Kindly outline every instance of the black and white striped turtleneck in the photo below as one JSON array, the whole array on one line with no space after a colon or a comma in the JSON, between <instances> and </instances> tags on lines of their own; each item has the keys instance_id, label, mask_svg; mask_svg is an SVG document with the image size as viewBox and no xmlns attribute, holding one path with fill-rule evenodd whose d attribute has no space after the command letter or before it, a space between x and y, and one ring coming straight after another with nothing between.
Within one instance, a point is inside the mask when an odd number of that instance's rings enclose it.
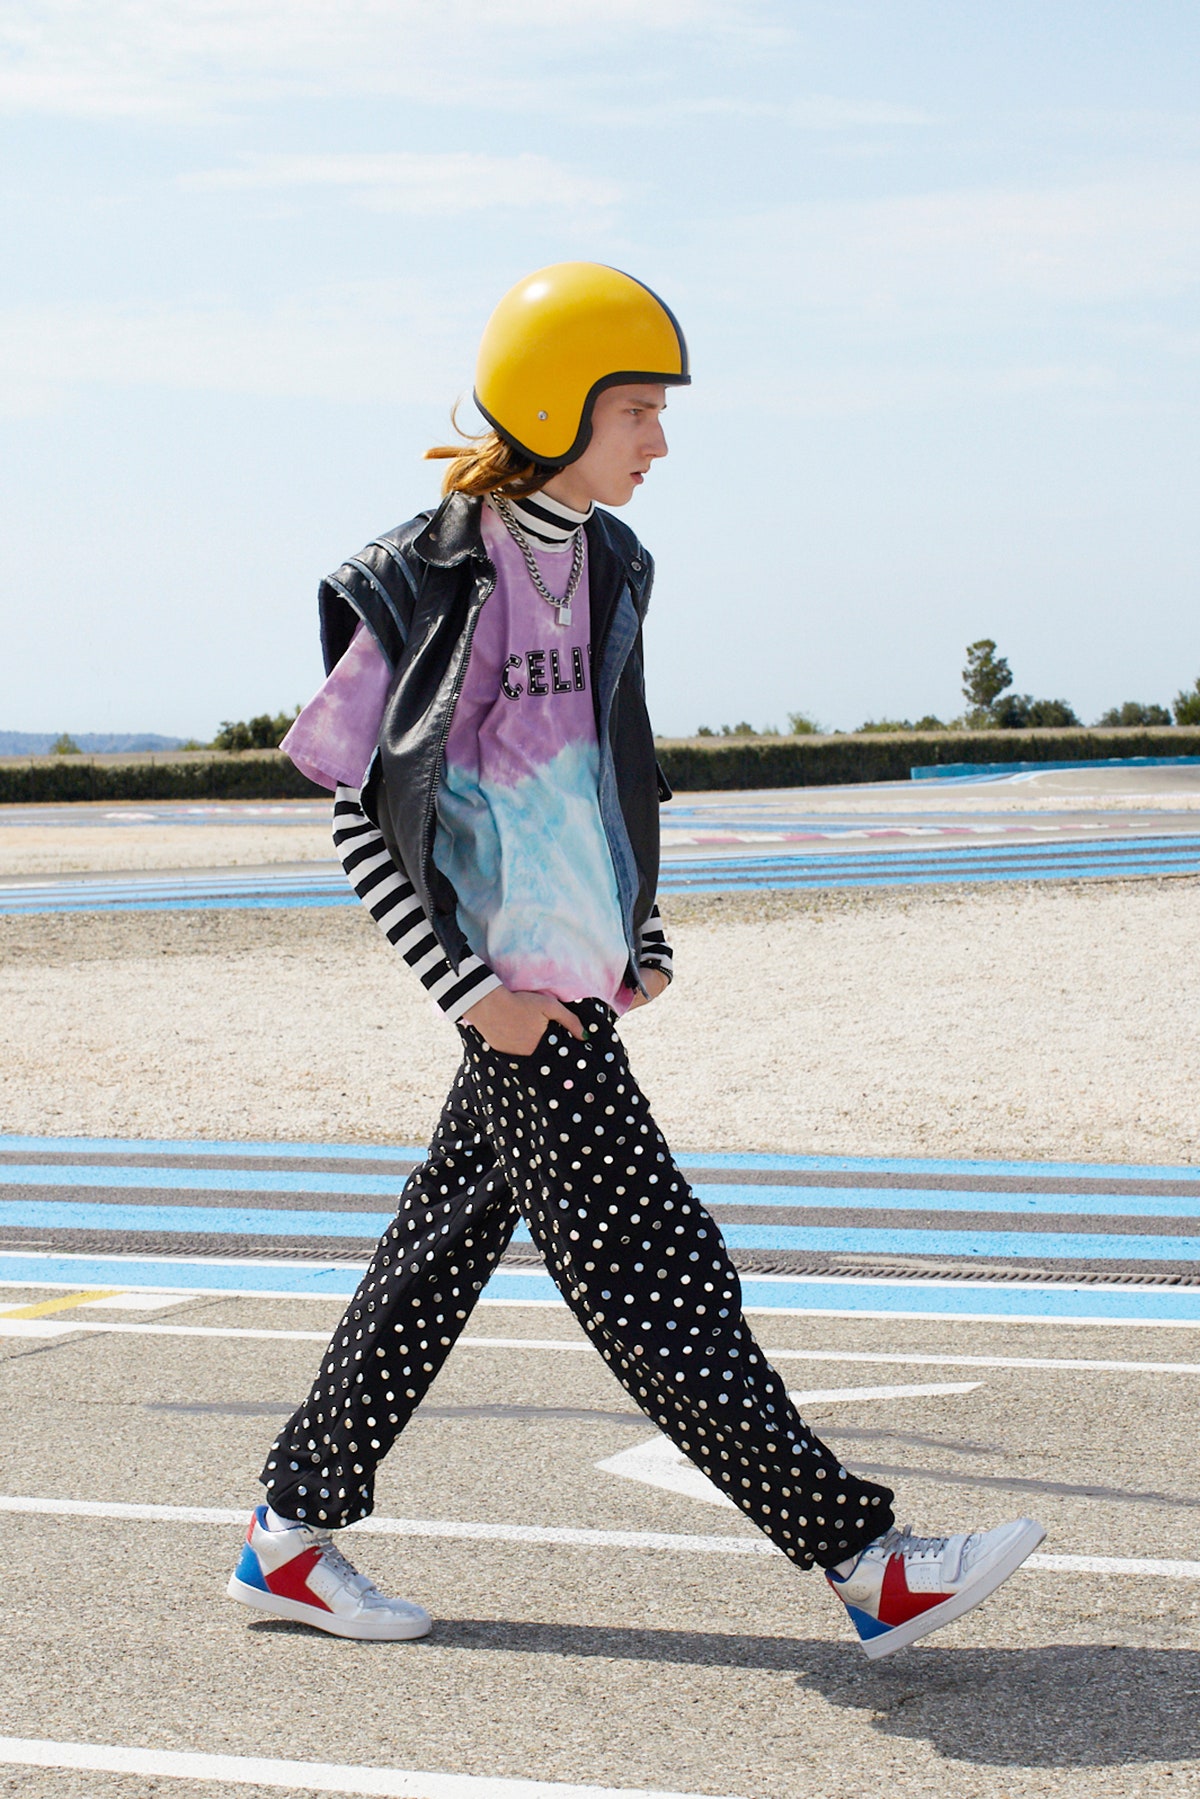
<instances>
[{"instance_id":1,"label":"black and white striped turtleneck","mask_svg":"<svg viewBox=\"0 0 1200 1799\"><path fill-rule=\"evenodd\" d=\"M409 880L390 855L380 830L363 811L359 791L339 784L333 808L333 841L349 882L382 933L413 970L436 1005L450 1020L458 1020L480 999L504 983L475 953L467 953L454 971ZM670 979L673 974L673 955L656 902L641 930L637 960L641 969L656 968Z\"/></svg>"},{"instance_id":2,"label":"black and white striped turtleneck","mask_svg":"<svg viewBox=\"0 0 1200 1799\"><path fill-rule=\"evenodd\" d=\"M594 508L592 504L583 512L571 508L542 491L519 499L505 496L512 515L534 549L558 550L567 546L576 532L592 515Z\"/></svg>"}]
</instances>

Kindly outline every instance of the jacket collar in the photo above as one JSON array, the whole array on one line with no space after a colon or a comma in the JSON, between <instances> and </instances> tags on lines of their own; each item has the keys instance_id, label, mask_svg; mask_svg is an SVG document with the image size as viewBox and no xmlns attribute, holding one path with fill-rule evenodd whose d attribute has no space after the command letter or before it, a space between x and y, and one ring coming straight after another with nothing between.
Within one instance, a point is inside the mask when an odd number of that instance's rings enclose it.
<instances>
[{"instance_id":1,"label":"jacket collar","mask_svg":"<svg viewBox=\"0 0 1200 1799\"><path fill-rule=\"evenodd\" d=\"M454 492L445 498L413 542L414 552L432 566L451 568L471 559L487 560L481 530L483 499ZM625 532L609 528L609 515L597 508L584 526L592 562L613 556L639 598L645 585L646 571L644 560L625 541Z\"/></svg>"},{"instance_id":2,"label":"jacket collar","mask_svg":"<svg viewBox=\"0 0 1200 1799\"><path fill-rule=\"evenodd\" d=\"M483 503L480 498L453 492L446 497L413 543L414 552L429 564L439 567L454 567L471 558L486 559L480 524Z\"/></svg>"}]
</instances>

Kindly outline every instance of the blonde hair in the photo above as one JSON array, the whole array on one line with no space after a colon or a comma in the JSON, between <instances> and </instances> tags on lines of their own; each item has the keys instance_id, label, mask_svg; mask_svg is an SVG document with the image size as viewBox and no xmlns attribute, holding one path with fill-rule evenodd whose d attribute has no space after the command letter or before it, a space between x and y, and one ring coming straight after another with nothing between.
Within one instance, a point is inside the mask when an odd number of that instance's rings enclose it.
<instances>
[{"instance_id":1,"label":"blonde hair","mask_svg":"<svg viewBox=\"0 0 1200 1799\"><path fill-rule=\"evenodd\" d=\"M443 496L457 491L477 497L497 492L516 498L537 492L551 476L552 470L544 468L516 451L493 429L475 435L464 431L457 422L457 404L451 414L451 422L463 441L459 444L434 446L423 452L425 460L450 460L441 485Z\"/></svg>"}]
</instances>

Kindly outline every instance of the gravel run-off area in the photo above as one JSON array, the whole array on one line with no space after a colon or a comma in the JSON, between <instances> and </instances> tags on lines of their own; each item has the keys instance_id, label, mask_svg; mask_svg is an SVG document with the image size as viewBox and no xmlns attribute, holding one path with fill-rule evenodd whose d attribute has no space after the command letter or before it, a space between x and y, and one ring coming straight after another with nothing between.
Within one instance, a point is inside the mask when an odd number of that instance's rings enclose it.
<instances>
[{"instance_id":1,"label":"gravel run-off area","mask_svg":"<svg viewBox=\"0 0 1200 1799\"><path fill-rule=\"evenodd\" d=\"M676 947L679 977L664 998L624 1023L635 1068L672 1143L680 1149L1177 1163L1194 1161L1200 1145L1200 880L1178 878L1057 885L671 899L665 908ZM51 915L0 918L0 1132L418 1144L428 1136L457 1061L458 1041L363 912L346 909Z\"/></svg>"}]
</instances>

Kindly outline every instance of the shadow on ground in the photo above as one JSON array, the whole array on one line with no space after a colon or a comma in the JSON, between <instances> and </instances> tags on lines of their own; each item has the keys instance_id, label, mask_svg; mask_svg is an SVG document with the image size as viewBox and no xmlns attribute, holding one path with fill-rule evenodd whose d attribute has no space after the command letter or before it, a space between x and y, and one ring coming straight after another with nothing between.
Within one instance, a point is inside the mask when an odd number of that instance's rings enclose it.
<instances>
[{"instance_id":1,"label":"shadow on ground","mask_svg":"<svg viewBox=\"0 0 1200 1799\"><path fill-rule=\"evenodd\" d=\"M893 1737L921 1739L944 1757L993 1766L1072 1768L1187 1760L1200 1756L1200 1652L1100 1645L1041 1646L1028 1649L956 1649L919 1646L881 1664L868 1665L853 1645L787 1638L561 1625L533 1622L442 1619L429 1640L432 1647L571 1657L594 1657L721 1668L788 1672L834 1705L866 1712L873 1727Z\"/></svg>"}]
</instances>

